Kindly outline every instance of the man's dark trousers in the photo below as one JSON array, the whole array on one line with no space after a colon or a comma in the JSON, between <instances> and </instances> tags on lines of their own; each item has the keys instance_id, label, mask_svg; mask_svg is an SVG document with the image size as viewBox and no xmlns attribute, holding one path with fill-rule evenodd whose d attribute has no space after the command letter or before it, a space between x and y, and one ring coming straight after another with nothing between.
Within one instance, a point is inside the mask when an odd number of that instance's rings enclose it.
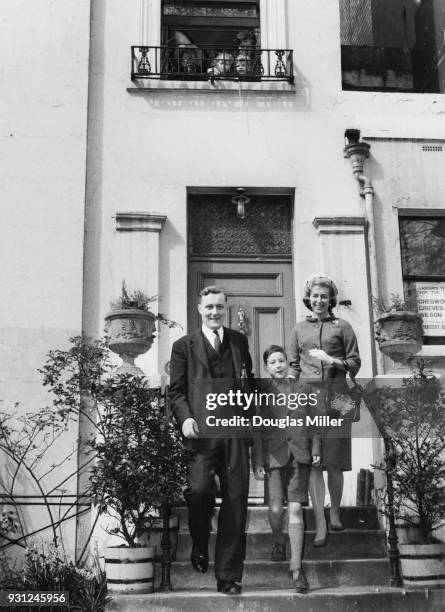
<instances>
[{"instance_id":1,"label":"man's dark trousers","mask_svg":"<svg viewBox=\"0 0 445 612\"><path fill-rule=\"evenodd\" d=\"M192 457L189 463L189 490L186 495L189 511L189 529L195 546L198 550L207 551L210 528L210 522L215 500L215 473L219 477L222 502L219 513L217 537L215 551L215 573L217 580L228 580L241 581L246 542L245 531L249 477L248 447L244 439L228 438L214 438L196 440L197 451Z\"/></svg>"},{"instance_id":2,"label":"man's dark trousers","mask_svg":"<svg viewBox=\"0 0 445 612\"><path fill-rule=\"evenodd\" d=\"M249 479L248 448L246 441L238 438L217 438L204 435L206 418L210 414L206 408L206 392L212 391L212 381L229 379L234 382L239 376L244 365L249 376L252 366L246 337L236 331L224 328L224 337L219 356L212 348L200 329L176 341L172 346L170 397L172 411L180 427L188 417L195 418L202 436L197 439L185 439L185 445L191 452L189 463L189 488L185 495L189 509L189 528L197 552L206 553L210 531L210 522L216 492L215 473L220 477L220 493L222 500L218 524L218 532L215 553L215 572L217 580L241 581L245 551L245 526L247 511L248 483Z\"/></svg>"}]
</instances>

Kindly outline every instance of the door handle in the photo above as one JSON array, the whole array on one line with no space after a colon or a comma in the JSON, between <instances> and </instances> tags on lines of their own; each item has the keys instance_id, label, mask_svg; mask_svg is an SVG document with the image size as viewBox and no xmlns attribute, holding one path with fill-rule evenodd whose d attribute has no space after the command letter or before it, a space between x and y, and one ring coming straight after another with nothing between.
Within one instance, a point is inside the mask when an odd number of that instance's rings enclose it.
<instances>
[{"instance_id":1,"label":"door handle","mask_svg":"<svg viewBox=\"0 0 445 612\"><path fill-rule=\"evenodd\" d=\"M238 323L238 325L239 331L245 335L249 335L248 321L246 315L244 308L240 305L237 311Z\"/></svg>"}]
</instances>

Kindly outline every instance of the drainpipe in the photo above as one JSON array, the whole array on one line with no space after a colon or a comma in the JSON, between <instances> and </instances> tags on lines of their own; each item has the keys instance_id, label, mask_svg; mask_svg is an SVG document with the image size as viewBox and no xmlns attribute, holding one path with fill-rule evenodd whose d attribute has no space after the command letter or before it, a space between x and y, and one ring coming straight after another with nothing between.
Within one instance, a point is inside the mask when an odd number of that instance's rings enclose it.
<instances>
[{"instance_id":1,"label":"drainpipe","mask_svg":"<svg viewBox=\"0 0 445 612\"><path fill-rule=\"evenodd\" d=\"M353 173L360 186L359 192L365 201L365 214L367 221L368 248L369 256L371 294L374 299L379 298L374 215L374 190L370 179L363 172L364 162L369 156L370 144L360 141L360 131L355 129L347 129L345 133L346 145L344 151L344 157L351 160ZM388 517L389 529L388 538L390 566L390 586L399 587L403 584L400 571L398 540L395 525L395 518L391 470L387 470ZM386 460L390 468L395 469L396 457L391 439L383 434ZM384 374L383 356L375 340L374 346L376 358L377 374ZM371 320L374 321L374 309L372 304L371 313Z\"/></svg>"},{"instance_id":2,"label":"drainpipe","mask_svg":"<svg viewBox=\"0 0 445 612\"><path fill-rule=\"evenodd\" d=\"M379 296L375 233L374 210L374 189L371 180L367 176L363 174L364 162L369 156L370 146L369 144L360 140L360 131L355 129L348 129L344 132L347 143L344 149L344 157L351 160L353 173L359 184L359 190L360 196L364 198L365 206L365 215L367 222L368 251L370 272L370 282L372 298L378 300ZM382 374L384 370L383 356L376 342L374 343L377 374ZM374 305L371 303L371 321L374 322ZM374 328L371 333L374 335Z\"/></svg>"}]
</instances>

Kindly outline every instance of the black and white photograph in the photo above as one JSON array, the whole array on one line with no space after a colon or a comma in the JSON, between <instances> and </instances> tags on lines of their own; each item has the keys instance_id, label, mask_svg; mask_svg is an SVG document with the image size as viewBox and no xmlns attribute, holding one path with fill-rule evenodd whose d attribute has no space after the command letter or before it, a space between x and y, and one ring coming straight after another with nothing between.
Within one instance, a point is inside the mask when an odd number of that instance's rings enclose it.
<instances>
[{"instance_id":1,"label":"black and white photograph","mask_svg":"<svg viewBox=\"0 0 445 612\"><path fill-rule=\"evenodd\" d=\"M81 612L439 612L445 608L445 0L2 0L0 8L0 170L2 293L0 340L0 608Z\"/></svg>"}]
</instances>

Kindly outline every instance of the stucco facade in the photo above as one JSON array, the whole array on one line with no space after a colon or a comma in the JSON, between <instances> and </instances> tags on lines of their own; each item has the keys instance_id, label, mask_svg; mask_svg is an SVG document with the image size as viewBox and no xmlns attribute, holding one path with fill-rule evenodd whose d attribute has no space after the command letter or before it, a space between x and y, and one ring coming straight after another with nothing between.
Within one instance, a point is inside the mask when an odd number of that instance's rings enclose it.
<instances>
[{"instance_id":1,"label":"stucco facade","mask_svg":"<svg viewBox=\"0 0 445 612\"><path fill-rule=\"evenodd\" d=\"M1 113L4 223L1 242L4 262L2 344L4 369L2 398L6 407L17 400L31 407L47 400L36 372L48 350L65 345L68 335L82 331L93 337L102 335L104 317L123 280L161 298L159 309L187 328L187 188L286 188L294 192L292 243L294 299L297 320L306 314L300 297L303 280L318 269L334 275L341 298L352 303L337 310L356 330L362 357L362 376L384 375L391 363L377 364L372 329L368 247L363 224L338 226L338 218L365 218L365 207L349 161L343 154L345 129L357 128L372 149L364 171L373 183L378 286L381 297L403 292L398 229L398 209L444 209L443 150L427 151L422 146L445 141L445 100L441 94L342 91L339 3L316 0L262 0L260 7L264 47L293 49L295 82L266 84L198 81L131 82L130 46L159 44L160 0L97 0L7 2L1 38L3 82L7 85ZM137 362L148 375L163 373L172 343L182 331L161 329L156 345ZM354 504L356 471L379 458L379 445L369 439L354 440L353 470L345 486L344 504ZM167 218L147 231L121 232L116 213L149 213ZM445 367L445 344L422 348L438 371ZM334 233L313 220L330 218Z\"/></svg>"}]
</instances>

